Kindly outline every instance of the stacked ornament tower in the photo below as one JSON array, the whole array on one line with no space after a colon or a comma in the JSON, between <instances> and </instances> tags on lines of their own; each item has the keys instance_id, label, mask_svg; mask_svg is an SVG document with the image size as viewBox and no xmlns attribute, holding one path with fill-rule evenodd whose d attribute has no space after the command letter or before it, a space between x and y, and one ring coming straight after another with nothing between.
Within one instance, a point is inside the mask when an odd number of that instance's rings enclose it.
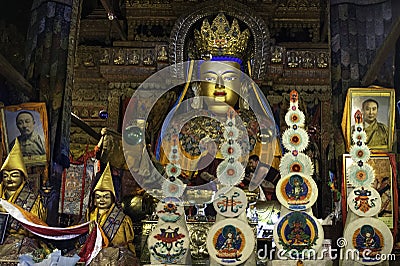
<instances>
[{"instance_id":1,"label":"stacked ornament tower","mask_svg":"<svg viewBox=\"0 0 400 266\"><path fill-rule=\"evenodd\" d=\"M164 265L174 264L181 265L191 265L191 261L189 233L186 222L184 207L180 199L184 191L185 187L182 181L178 178L181 173L181 168L179 164L179 155L177 143L178 143L178 136L176 133L172 138L173 145L168 156L169 162L166 167L167 180L166 178L162 185L162 191L164 198L159 201L155 211L159 219L155 228L153 229L148 238L148 245L151 265L161 264Z\"/></svg>"},{"instance_id":2,"label":"stacked ornament tower","mask_svg":"<svg viewBox=\"0 0 400 266\"><path fill-rule=\"evenodd\" d=\"M305 124L305 114L299 109L298 102L298 93L294 89L290 94L290 106L285 116L285 121L288 126L282 137L282 142L286 152L281 161L280 168L281 178L276 187L276 194L278 199L281 204L281 217L274 227L273 237L277 248L276 255L273 265L295 265L309 259L315 259L318 255L320 249L324 238L323 228L313 215L311 208L316 201L318 196L318 189L316 184L312 177L314 170L311 160L304 152L308 146L309 138L307 132L304 128Z\"/></svg>"},{"instance_id":3,"label":"stacked ornament tower","mask_svg":"<svg viewBox=\"0 0 400 266\"><path fill-rule=\"evenodd\" d=\"M225 265L247 265L251 266L256 264L255 249L255 235L253 230L248 223L246 215L247 201L246 193L241 189L235 186L241 182L244 176L245 170L240 160L244 152L238 142L238 140L242 134L240 130L236 125L237 121L240 117L234 115L234 110L228 111L227 118L224 125L224 137L225 141L221 147L221 153L224 159L217 167L217 176L220 186L213 200L213 205L217 213L216 218L216 222L210 229L207 235L207 249L210 256L210 266Z\"/></svg>"},{"instance_id":4,"label":"stacked ornament tower","mask_svg":"<svg viewBox=\"0 0 400 266\"><path fill-rule=\"evenodd\" d=\"M378 264L388 258L393 246L393 238L390 230L384 222L379 220L377 216L381 208L381 199L377 190L372 187L375 177L374 169L368 163L370 156L370 151L368 147L365 143L367 136L363 128L362 115L359 109L354 115L355 123L352 139L354 145L351 146L350 153L353 163L347 168L347 179L351 186L355 187L349 194L347 198L348 210L344 232L344 237L338 244L342 249L342 265L373 265Z\"/></svg>"}]
</instances>

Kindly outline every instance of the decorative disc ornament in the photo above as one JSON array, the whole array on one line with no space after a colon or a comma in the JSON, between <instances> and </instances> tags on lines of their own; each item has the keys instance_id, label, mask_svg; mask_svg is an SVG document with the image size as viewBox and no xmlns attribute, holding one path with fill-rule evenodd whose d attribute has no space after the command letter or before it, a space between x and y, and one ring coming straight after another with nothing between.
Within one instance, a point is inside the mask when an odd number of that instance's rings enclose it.
<instances>
[{"instance_id":1,"label":"decorative disc ornament","mask_svg":"<svg viewBox=\"0 0 400 266\"><path fill-rule=\"evenodd\" d=\"M244 263L254 251L255 245L255 237L252 228L246 223L238 219L228 218L215 223L210 229L207 235L207 240L206 244L210 257L214 259L218 263L224 265L238 265Z\"/></svg>"},{"instance_id":2,"label":"decorative disc ornament","mask_svg":"<svg viewBox=\"0 0 400 266\"><path fill-rule=\"evenodd\" d=\"M172 177L173 181L168 179L165 179L162 185L162 186L163 195L166 197L174 197L178 198L181 197L184 191L186 186L180 179Z\"/></svg>"},{"instance_id":3,"label":"decorative disc ornament","mask_svg":"<svg viewBox=\"0 0 400 266\"><path fill-rule=\"evenodd\" d=\"M161 263L168 264L178 264L182 260L189 249L189 234L185 228L176 223L167 222L162 224L157 225L151 232L148 238L148 244L150 255L152 258Z\"/></svg>"},{"instance_id":4,"label":"decorative disc ornament","mask_svg":"<svg viewBox=\"0 0 400 266\"><path fill-rule=\"evenodd\" d=\"M366 131L354 131L352 135L352 139L354 143L354 144L359 146L365 143L367 138L367 136L365 132Z\"/></svg>"},{"instance_id":5,"label":"decorative disc ornament","mask_svg":"<svg viewBox=\"0 0 400 266\"><path fill-rule=\"evenodd\" d=\"M316 254L309 250L315 250L317 253L322 246L322 244L324 237L324 232L322 227L316 219L316 218L304 212L288 212L285 216L281 217L274 227L273 236L275 244L276 243L278 250L285 250L281 254L281 256L286 256L293 259L305 259Z\"/></svg>"},{"instance_id":6,"label":"decorative disc ornament","mask_svg":"<svg viewBox=\"0 0 400 266\"><path fill-rule=\"evenodd\" d=\"M356 162L362 161L364 163L368 161L370 157L370 153L371 155L369 148L365 145L357 146L359 145L352 145L350 149L350 154L353 161Z\"/></svg>"},{"instance_id":7,"label":"decorative disc ornament","mask_svg":"<svg viewBox=\"0 0 400 266\"><path fill-rule=\"evenodd\" d=\"M347 170L348 181L351 185L355 187L362 186L368 186L372 185L375 176L374 171L374 169L368 164L363 164L360 167L358 163L352 163Z\"/></svg>"},{"instance_id":8,"label":"decorative disc ornament","mask_svg":"<svg viewBox=\"0 0 400 266\"><path fill-rule=\"evenodd\" d=\"M377 190L370 186L366 186L364 187L357 187L352 190L349 195L347 201L348 205L352 212L359 216L363 216L368 217L374 216L378 214L381 208L381 199L380 195Z\"/></svg>"},{"instance_id":9,"label":"decorative disc ornament","mask_svg":"<svg viewBox=\"0 0 400 266\"><path fill-rule=\"evenodd\" d=\"M218 179L222 185L231 186L233 186L239 184L243 178L245 169L244 168L240 162L234 161L232 164L229 160L225 160L219 164L217 168L217 175Z\"/></svg>"},{"instance_id":10,"label":"decorative disc ornament","mask_svg":"<svg viewBox=\"0 0 400 266\"><path fill-rule=\"evenodd\" d=\"M318 191L317 186L314 180L309 176L305 175L301 173L290 173L279 180L276 187L276 192L277 198L282 205L291 210L295 210L295 211L308 209L314 204L317 199L318 195Z\"/></svg>"},{"instance_id":11,"label":"decorative disc ornament","mask_svg":"<svg viewBox=\"0 0 400 266\"><path fill-rule=\"evenodd\" d=\"M225 192L224 190L220 190L215 194L215 198L213 202L213 205L216 211L223 216L228 217L235 217L239 216L242 212L246 210L247 206L247 197L244 191L237 187L233 187Z\"/></svg>"},{"instance_id":12,"label":"decorative disc ornament","mask_svg":"<svg viewBox=\"0 0 400 266\"><path fill-rule=\"evenodd\" d=\"M281 176L285 176L292 172L301 173L308 176L312 176L314 172L314 167L310 157L302 153L298 153L296 157L291 153L287 153L282 157L281 162L279 167L281 174Z\"/></svg>"},{"instance_id":13,"label":"decorative disc ornament","mask_svg":"<svg viewBox=\"0 0 400 266\"><path fill-rule=\"evenodd\" d=\"M221 153L224 158L232 158L236 160L240 158L241 154L241 149L240 145L236 142L234 142L230 144L227 142L225 142L221 147Z\"/></svg>"},{"instance_id":14,"label":"decorative disc ornament","mask_svg":"<svg viewBox=\"0 0 400 266\"><path fill-rule=\"evenodd\" d=\"M391 231L384 222L376 218L365 217L357 219L350 223L349 223L344 232L344 237L347 243L346 249L357 250L359 251L358 261L364 265L374 265L382 262L383 257L384 258L388 259L393 247L393 237Z\"/></svg>"},{"instance_id":15,"label":"decorative disc ornament","mask_svg":"<svg viewBox=\"0 0 400 266\"><path fill-rule=\"evenodd\" d=\"M184 208L182 204L179 199L175 198L165 198L164 200L160 200L157 205L156 209L156 213L159 218L165 222L176 222L184 213Z\"/></svg>"},{"instance_id":16,"label":"decorative disc ornament","mask_svg":"<svg viewBox=\"0 0 400 266\"><path fill-rule=\"evenodd\" d=\"M165 170L166 170L166 173L168 177L174 176L172 177L178 177L181 173L181 168L179 164L168 163Z\"/></svg>"},{"instance_id":17,"label":"decorative disc ornament","mask_svg":"<svg viewBox=\"0 0 400 266\"><path fill-rule=\"evenodd\" d=\"M282 138L282 142L284 146L287 150L291 151L295 150L299 152L303 152L307 147L309 142L309 138L307 132L302 128L298 128L295 130L291 128L287 128L283 134Z\"/></svg>"},{"instance_id":18,"label":"decorative disc ornament","mask_svg":"<svg viewBox=\"0 0 400 266\"><path fill-rule=\"evenodd\" d=\"M292 127L295 125L300 128L304 127L305 123L305 116L303 112L297 108L294 110L291 108L288 109L290 110L286 113L285 117L285 121L288 126Z\"/></svg>"}]
</instances>

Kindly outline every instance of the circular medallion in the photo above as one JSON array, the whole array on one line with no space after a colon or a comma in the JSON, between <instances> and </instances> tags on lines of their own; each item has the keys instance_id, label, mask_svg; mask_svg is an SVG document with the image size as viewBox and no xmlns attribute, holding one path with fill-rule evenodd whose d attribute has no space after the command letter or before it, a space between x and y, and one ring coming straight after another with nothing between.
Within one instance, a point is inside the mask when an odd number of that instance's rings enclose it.
<instances>
[{"instance_id":1,"label":"circular medallion","mask_svg":"<svg viewBox=\"0 0 400 266\"><path fill-rule=\"evenodd\" d=\"M254 251L255 243L255 237L252 228L246 223L238 219L228 218L215 223L210 229L207 236L207 249L211 258L212 258L218 263L224 265L236 265L244 263Z\"/></svg>"},{"instance_id":2,"label":"circular medallion","mask_svg":"<svg viewBox=\"0 0 400 266\"><path fill-rule=\"evenodd\" d=\"M373 183L375 175L374 169L368 164L360 163L352 163L347 170L348 181L351 185L355 187L362 186L369 186Z\"/></svg>"},{"instance_id":3,"label":"circular medallion","mask_svg":"<svg viewBox=\"0 0 400 266\"><path fill-rule=\"evenodd\" d=\"M315 182L312 178L301 173L290 173L279 180L279 181L276 187L276 192L277 198L282 205L291 210L304 210L310 208L314 204L317 199L318 195L318 191L317 186Z\"/></svg>"},{"instance_id":4,"label":"circular medallion","mask_svg":"<svg viewBox=\"0 0 400 266\"><path fill-rule=\"evenodd\" d=\"M235 217L239 216L242 212L246 210L247 206L247 199L246 195L244 191L236 187L232 187L230 190L226 191L220 190L216 193L215 198L213 202L214 207L217 212L223 216L228 217Z\"/></svg>"},{"instance_id":5,"label":"circular medallion","mask_svg":"<svg viewBox=\"0 0 400 266\"><path fill-rule=\"evenodd\" d=\"M305 116L303 112L298 109L297 108L293 110L290 107L289 109L285 116L285 121L287 125L292 127L292 126L296 125L299 127L304 127L305 120Z\"/></svg>"},{"instance_id":6,"label":"circular medallion","mask_svg":"<svg viewBox=\"0 0 400 266\"><path fill-rule=\"evenodd\" d=\"M162 220L166 222L174 222L178 220L184 213L184 208L179 199L170 197L172 198L166 198L158 202L156 209L156 213L158 217Z\"/></svg>"},{"instance_id":7,"label":"circular medallion","mask_svg":"<svg viewBox=\"0 0 400 266\"><path fill-rule=\"evenodd\" d=\"M296 130L291 128L287 128L289 129L286 129L282 136L282 143L285 148L286 149L290 151L297 150L298 152L302 152L307 148L309 141L309 137L307 131L306 131L302 128L297 128Z\"/></svg>"},{"instance_id":8,"label":"circular medallion","mask_svg":"<svg viewBox=\"0 0 400 266\"><path fill-rule=\"evenodd\" d=\"M393 237L391 231L384 222L376 218L365 217L357 219L349 224L344 231L344 235L345 243L347 243L346 250L358 250L358 255L354 256L355 259L365 265L372 265L380 263L383 259L388 258L391 253L393 246Z\"/></svg>"},{"instance_id":9,"label":"circular medallion","mask_svg":"<svg viewBox=\"0 0 400 266\"><path fill-rule=\"evenodd\" d=\"M157 225L150 234L148 238L148 246L151 257L155 260L161 263L170 264L175 264L179 263L184 257L187 253L189 249L189 235L187 231L181 226L176 223L165 222L167 223Z\"/></svg>"},{"instance_id":10,"label":"circular medallion","mask_svg":"<svg viewBox=\"0 0 400 266\"><path fill-rule=\"evenodd\" d=\"M304 212L290 212L279 219L279 221L275 224L273 234L274 240L277 246L278 250L281 250L280 255L286 257L293 259L306 259L314 255L321 248L324 237L324 232L322 227L316 219L316 218Z\"/></svg>"},{"instance_id":11,"label":"circular medallion","mask_svg":"<svg viewBox=\"0 0 400 266\"><path fill-rule=\"evenodd\" d=\"M349 195L347 200L349 207L352 211L354 213L359 216L373 216L379 213L381 206L381 200L379 192L371 186L367 186L365 187L357 187L352 190Z\"/></svg>"},{"instance_id":12,"label":"circular medallion","mask_svg":"<svg viewBox=\"0 0 400 266\"><path fill-rule=\"evenodd\" d=\"M163 182L162 186L163 194L166 197L177 197L175 198L181 197L184 191L186 186L180 179L172 177L172 180L165 179Z\"/></svg>"},{"instance_id":13,"label":"circular medallion","mask_svg":"<svg viewBox=\"0 0 400 266\"><path fill-rule=\"evenodd\" d=\"M308 176L309 176L313 175L314 171L314 167L310 157L302 153L298 153L296 156L291 153L287 153L282 157L281 162L279 167L281 174L281 176L285 176L291 173L292 172L302 173Z\"/></svg>"},{"instance_id":14,"label":"circular medallion","mask_svg":"<svg viewBox=\"0 0 400 266\"><path fill-rule=\"evenodd\" d=\"M243 178L245 173L245 170L241 163L237 161L231 162L229 161L231 160L225 160L219 164L217 168L217 177L219 181L222 185L231 186L238 185Z\"/></svg>"}]
</instances>

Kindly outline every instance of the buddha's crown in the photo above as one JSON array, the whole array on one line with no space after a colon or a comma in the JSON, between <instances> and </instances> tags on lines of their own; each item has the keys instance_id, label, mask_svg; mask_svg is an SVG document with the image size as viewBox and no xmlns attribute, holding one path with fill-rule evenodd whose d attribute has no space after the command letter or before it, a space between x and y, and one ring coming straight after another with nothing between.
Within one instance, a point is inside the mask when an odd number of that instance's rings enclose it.
<instances>
[{"instance_id":1,"label":"buddha's crown","mask_svg":"<svg viewBox=\"0 0 400 266\"><path fill-rule=\"evenodd\" d=\"M206 18L203 22L200 31L196 30L194 32L194 36L197 49L201 57L222 56L229 56L242 59L247 46L247 44L250 34L249 30L247 28L241 33L238 21L234 19L231 26L230 25L224 14L220 13L213 21L211 26Z\"/></svg>"}]
</instances>

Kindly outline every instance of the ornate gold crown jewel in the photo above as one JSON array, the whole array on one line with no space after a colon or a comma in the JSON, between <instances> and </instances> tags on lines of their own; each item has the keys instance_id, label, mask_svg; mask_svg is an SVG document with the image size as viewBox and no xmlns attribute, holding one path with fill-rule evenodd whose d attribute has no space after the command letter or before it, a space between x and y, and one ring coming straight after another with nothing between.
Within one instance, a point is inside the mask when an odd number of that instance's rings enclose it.
<instances>
[{"instance_id":1,"label":"ornate gold crown jewel","mask_svg":"<svg viewBox=\"0 0 400 266\"><path fill-rule=\"evenodd\" d=\"M230 25L224 14L220 13L213 21L211 26L206 18L203 22L200 31L196 30L194 32L194 36L197 49L202 57L217 56L229 56L242 59L245 51L247 47L247 43L250 36L248 28L241 32L238 21L234 19L231 26Z\"/></svg>"}]
</instances>

